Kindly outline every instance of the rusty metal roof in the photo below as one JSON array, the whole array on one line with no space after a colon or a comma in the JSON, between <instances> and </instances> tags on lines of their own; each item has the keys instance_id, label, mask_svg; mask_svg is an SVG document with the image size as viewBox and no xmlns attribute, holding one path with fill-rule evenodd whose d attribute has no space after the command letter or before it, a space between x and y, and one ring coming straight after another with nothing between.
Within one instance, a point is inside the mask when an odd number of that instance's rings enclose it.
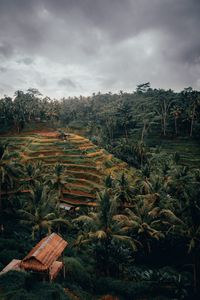
<instances>
[{"instance_id":1,"label":"rusty metal roof","mask_svg":"<svg viewBox=\"0 0 200 300\"><path fill-rule=\"evenodd\" d=\"M62 263L64 262L56 261L51 265L49 272L50 280L54 280L57 276L60 271L63 267L64 264Z\"/></svg>"},{"instance_id":2,"label":"rusty metal roof","mask_svg":"<svg viewBox=\"0 0 200 300\"><path fill-rule=\"evenodd\" d=\"M13 259L0 273L1 275L11 270L15 270L20 271L20 266L21 260L15 259Z\"/></svg>"},{"instance_id":3,"label":"rusty metal roof","mask_svg":"<svg viewBox=\"0 0 200 300\"><path fill-rule=\"evenodd\" d=\"M21 263L21 267L26 270L40 271L44 271L48 270L51 265L59 258L66 247L67 247L68 243L55 233L52 233L52 234L42 239L29 253L22 261Z\"/></svg>"}]
</instances>

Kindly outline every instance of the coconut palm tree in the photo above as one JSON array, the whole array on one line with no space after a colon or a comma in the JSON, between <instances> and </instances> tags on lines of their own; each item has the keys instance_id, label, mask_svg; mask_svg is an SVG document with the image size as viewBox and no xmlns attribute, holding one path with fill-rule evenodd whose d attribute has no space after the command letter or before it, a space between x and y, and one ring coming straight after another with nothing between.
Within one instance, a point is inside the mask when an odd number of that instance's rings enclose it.
<instances>
[{"instance_id":1,"label":"coconut palm tree","mask_svg":"<svg viewBox=\"0 0 200 300\"><path fill-rule=\"evenodd\" d=\"M134 146L134 152L136 156L137 156L141 167L142 166L144 166L142 165L146 162L147 156L147 150L146 146L144 142L137 142Z\"/></svg>"},{"instance_id":2,"label":"coconut palm tree","mask_svg":"<svg viewBox=\"0 0 200 300\"><path fill-rule=\"evenodd\" d=\"M24 167L24 177L26 177L22 179L21 184L24 188L30 187L34 188L42 179L43 174L44 170L44 166L42 162L43 161L36 161L38 162L30 163L26 164Z\"/></svg>"},{"instance_id":3,"label":"coconut palm tree","mask_svg":"<svg viewBox=\"0 0 200 300\"><path fill-rule=\"evenodd\" d=\"M148 255L151 251L151 241L154 239L159 240L165 236L165 233L169 232L175 224L182 224L182 221L178 218L175 215L171 210L167 209L160 209L159 204L160 199L158 194L151 194L147 195L137 196L134 205L131 209L127 208L125 210L125 214L113 216L118 223L122 231L126 234L132 237L135 243L141 246Z\"/></svg>"},{"instance_id":4,"label":"coconut palm tree","mask_svg":"<svg viewBox=\"0 0 200 300\"><path fill-rule=\"evenodd\" d=\"M115 198L118 204L119 209L123 209L127 203L128 204L129 204L133 202L133 199L135 190L133 186L131 186L129 181L125 175L126 174L122 173L119 178L120 179L115 180L114 184L114 188L113 193L114 191Z\"/></svg>"},{"instance_id":5,"label":"coconut palm tree","mask_svg":"<svg viewBox=\"0 0 200 300\"><path fill-rule=\"evenodd\" d=\"M15 184L17 180L23 172L22 171L22 165L16 160L19 156L20 155L16 152L9 152L8 147L7 145L2 145L0 150L0 218L1 222L3 220L2 199L2 191L6 191L4 192L7 193L9 188L13 189Z\"/></svg>"},{"instance_id":6,"label":"coconut palm tree","mask_svg":"<svg viewBox=\"0 0 200 300\"><path fill-rule=\"evenodd\" d=\"M141 176L143 177L137 177L134 182L134 186L138 187L137 188L138 194L150 194L153 190L152 184L149 178L145 176Z\"/></svg>"},{"instance_id":7,"label":"coconut palm tree","mask_svg":"<svg viewBox=\"0 0 200 300\"><path fill-rule=\"evenodd\" d=\"M36 184L35 188L30 190L29 196L27 200L23 205L21 209L18 210L19 215L21 224L29 225L32 229L32 239L35 239L35 234L38 232L40 239L43 232L51 233L52 228L56 228L57 224L58 225L64 224L62 225L70 226L69 222L62 216L58 215L58 206L56 206L57 200L57 195L55 191L51 191L48 187L40 183Z\"/></svg>"},{"instance_id":8,"label":"coconut palm tree","mask_svg":"<svg viewBox=\"0 0 200 300\"><path fill-rule=\"evenodd\" d=\"M177 204L177 209L181 211L183 210L185 205L189 200L189 195L192 187L194 183L194 179L192 173L190 172L188 167L184 166L175 166L170 172L167 180L165 184L166 186L166 191L177 199L178 199Z\"/></svg>"},{"instance_id":9,"label":"coconut palm tree","mask_svg":"<svg viewBox=\"0 0 200 300\"><path fill-rule=\"evenodd\" d=\"M112 212L112 203L113 199L111 199L109 194L107 190L105 190L97 195L97 200L99 205L97 212L91 212L86 215L82 215L73 220L74 224L80 224L80 232L75 243L76 246L80 246L86 244L93 245L95 260L103 259L100 264L102 266L104 274L109 275L109 260L112 255L111 250L112 246L116 243L119 244L126 245L134 251L136 251L136 246L134 242L131 238L126 235L119 232L119 228L117 222L114 221L114 216ZM98 252L101 251L101 253Z\"/></svg>"},{"instance_id":10,"label":"coconut palm tree","mask_svg":"<svg viewBox=\"0 0 200 300\"><path fill-rule=\"evenodd\" d=\"M51 188L53 188L56 192L57 190L57 196L58 194L57 201L59 205L62 198L62 190L64 189L67 182L66 181L66 175L64 173L64 166L58 163L55 166L53 175L48 176L46 182L46 184L50 184Z\"/></svg>"},{"instance_id":11,"label":"coconut palm tree","mask_svg":"<svg viewBox=\"0 0 200 300\"><path fill-rule=\"evenodd\" d=\"M189 193L189 199L184 205L182 213L182 218L183 222L178 227L174 228L175 233L182 236L183 238L187 240L187 245L188 253L191 256L192 260L194 275L194 285L195 291L199 286L200 282L199 277L200 279L200 254L199 256L200 250L200 222L199 224L200 216L200 201L199 197L200 191L200 179L197 172L195 175L195 183L193 187L191 183L191 189Z\"/></svg>"}]
</instances>

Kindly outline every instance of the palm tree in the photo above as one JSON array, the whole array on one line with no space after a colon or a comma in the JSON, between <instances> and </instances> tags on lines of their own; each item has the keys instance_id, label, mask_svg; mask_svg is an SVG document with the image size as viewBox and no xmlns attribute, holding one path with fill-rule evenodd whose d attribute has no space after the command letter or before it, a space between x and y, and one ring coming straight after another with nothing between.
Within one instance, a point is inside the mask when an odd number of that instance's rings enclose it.
<instances>
[{"instance_id":1,"label":"palm tree","mask_svg":"<svg viewBox=\"0 0 200 300\"><path fill-rule=\"evenodd\" d=\"M62 191L65 187L66 183L66 175L64 173L64 166L58 163L55 166L53 175L49 176L47 179L46 183L49 183L52 188L56 191L57 191L57 196L58 194L57 201L59 205L62 198Z\"/></svg>"},{"instance_id":2,"label":"palm tree","mask_svg":"<svg viewBox=\"0 0 200 300\"><path fill-rule=\"evenodd\" d=\"M138 141L140 142L137 142L134 146L134 152L138 159L140 164L140 166L144 166L143 165L147 157L147 151L146 146L144 142Z\"/></svg>"},{"instance_id":3,"label":"palm tree","mask_svg":"<svg viewBox=\"0 0 200 300\"><path fill-rule=\"evenodd\" d=\"M149 194L151 193L153 189L152 184L149 178L145 176L141 177L139 177L135 179L134 186L138 187L137 188L138 193L141 194Z\"/></svg>"},{"instance_id":4,"label":"palm tree","mask_svg":"<svg viewBox=\"0 0 200 300\"><path fill-rule=\"evenodd\" d=\"M200 179L197 172L194 179L197 180L192 187L192 183L190 186L191 187L188 201L184 204L184 208L182 212L182 217L183 221L182 224L174 229L177 234L180 235L187 240L187 244L188 254L190 254L192 258L194 277L194 287L195 291L199 286L200 280L199 281L200 275L200 257L199 253L200 247L200 222L199 224L200 216L200 202L199 198L200 186Z\"/></svg>"},{"instance_id":5,"label":"palm tree","mask_svg":"<svg viewBox=\"0 0 200 300\"><path fill-rule=\"evenodd\" d=\"M184 208L184 206L189 200L189 195L191 188L192 183L193 185L194 179L192 175L190 171L189 173L189 168L185 166L175 166L177 167L173 168L169 174L166 184L166 190L178 200L177 205L178 203L178 207L181 212Z\"/></svg>"},{"instance_id":6,"label":"palm tree","mask_svg":"<svg viewBox=\"0 0 200 300\"><path fill-rule=\"evenodd\" d=\"M181 108L178 103L178 106L176 102L172 108L171 113L172 117L173 115L174 121L174 125L175 135L178 135L178 123L177 125L178 119L180 119L182 112Z\"/></svg>"},{"instance_id":7,"label":"palm tree","mask_svg":"<svg viewBox=\"0 0 200 300\"><path fill-rule=\"evenodd\" d=\"M159 240L165 236L164 234L170 231L174 225L183 223L180 219L176 217L172 211L168 209L161 209L159 206L159 198L158 194L149 194L151 195L137 196L134 205L131 209L127 208L125 210L125 214L115 216L114 218L118 223L122 231L132 237L135 243L136 244L141 246L148 255L151 251L151 241L154 239Z\"/></svg>"},{"instance_id":8,"label":"palm tree","mask_svg":"<svg viewBox=\"0 0 200 300\"><path fill-rule=\"evenodd\" d=\"M25 165L24 169L26 178L22 180L22 186L23 184L26 188L28 186L33 188L36 185L41 181L42 177L43 169L44 167L42 161L40 161L33 163L29 163Z\"/></svg>"},{"instance_id":9,"label":"palm tree","mask_svg":"<svg viewBox=\"0 0 200 300\"><path fill-rule=\"evenodd\" d=\"M124 173L122 173L119 178L114 183L114 192L115 198L118 203L119 208L122 209L124 208L126 204L128 204L132 203L134 194L134 187L131 186L130 183L126 177Z\"/></svg>"},{"instance_id":10,"label":"palm tree","mask_svg":"<svg viewBox=\"0 0 200 300\"><path fill-rule=\"evenodd\" d=\"M35 238L36 231L37 233L38 231L40 239L43 232L51 233L52 228L58 225L64 224L62 225L70 226L68 221L58 214L58 206L56 206L57 198L55 191L50 191L48 187L40 183L35 185L34 189L30 190L29 199L23 205L22 209L18 210L19 215L21 219L20 220L21 224L29 225L32 229L32 239L36 239Z\"/></svg>"},{"instance_id":11,"label":"palm tree","mask_svg":"<svg viewBox=\"0 0 200 300\"><path fill-rule=\"evenodd\" d=\"M8 146L6 145L2 145L0 151L0 219L3 220L3 217L2 212L3 214L2 205L2 190L4 190L7 194L8 188L13 189L15 183L19 177L23 172L22 171L22 165L15 159L19 157L19 154L16 152L9 152L8 150Z\"/></svg>"},{"instance_id":12,"label":"palm tree","mask_svg":"<svg viewBox=\"0 0 200 300\"><path fill-rule=\"evenodd\" d=\"M113 244L118 243L127 245L135 251L136 251L136 246L134 242L131 238L126 235L119 232L118 224L114 220L114 216L112 212L112 200L107 190L105 190L97 195L97 200L99 205L97 213L91 212L86 215L82 215L72 221L76 224L81 224L81 232L78 236L75 245L78 246L86 244L90 244L94 246L95 257L96 261L101 260L100 264L103 270L104 274L109 275L110 272L109 267L109 260L112 254L110 250ZM102 251L100 256L99 251Z\"/></svg>"}]
</instances>

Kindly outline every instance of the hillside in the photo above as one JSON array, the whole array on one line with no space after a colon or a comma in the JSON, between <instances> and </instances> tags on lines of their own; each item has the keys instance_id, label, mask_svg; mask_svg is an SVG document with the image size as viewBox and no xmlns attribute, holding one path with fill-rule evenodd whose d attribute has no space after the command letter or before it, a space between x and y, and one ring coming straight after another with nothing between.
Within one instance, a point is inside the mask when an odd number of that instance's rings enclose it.
<instances>
[{"instance_id":1,"label":"hillside","mask_svg":"<svg viewBox=\"0 0 200 300\"><path fill-rule=\"evenodd\" d=\"M21 162L24 164L31 163L38 161L42 161L44 165L43 166L44 174L51 174L51 168L57 163L64 165L64 176L66 183L65 187L62 191L63 196L62 201L65 205L76 206L95 206L96 192L102 189L105 177L110 174L115 178L120 173L124 172L130 175L131 173L126 163L120 161L104 150L99 148L87 139L81 136L71 133L64 139L60 137L58 132L54 131L35 131L14 136L6 135L0 137L0 142L8 144L9 151L16 152L19 154Z\"/></svg>"}]
</instances>

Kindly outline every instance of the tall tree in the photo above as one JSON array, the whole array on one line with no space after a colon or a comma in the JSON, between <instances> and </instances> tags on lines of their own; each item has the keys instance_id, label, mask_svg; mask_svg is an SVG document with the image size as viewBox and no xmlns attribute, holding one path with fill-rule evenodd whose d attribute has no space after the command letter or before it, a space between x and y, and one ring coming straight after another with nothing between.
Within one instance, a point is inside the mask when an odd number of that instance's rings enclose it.
<instances>
[{"instance_id":1,"label":"tall tree","mask_svg":"<svg viewBox=\"0 0 200 300\"><path fill-rule=\"evenodd\" d=\"M41 183L38 183L32 190L31 188L27 200L23 204L21 209L17 210L19 215L21 224L24 224L32 227L32 239L36 239L35 238L36 233L38 233L40 239L43 233L51 233L53 227L59 224L63 224L67 226L70 226L68 221L62 217L58 217L57 212L58 206L56 206L57 200L57 196L55 192L50 190L49 188Z\"/></svg>"},{"instance_id":2,"label":"tall tree","mask_svg":"<svg viewBox=\"0 0 200 300\"><path fill-rule=\"evenodd\" d=\"M0 219L2 223L3 221L3 216L2 197L2 193L3 191L7 193L9 189L9 188L13 189L15 183L22 173L22 167L20 163L16 161L16 158L20 155L16 152L9 152L8 147L7 145L0 145Z\"/></svg>"},{"instance_id":3,"label":"tall tree","mask_svg":"<svg viewBox=\"0 0 200 300\"><path fill-rule=\"evenodd\" d=\"M174 99L174 94L172 90L165 91L163 90L158 90L155 105L155 110L158 116L160 117L162 130L163 135L166 136L167 124L168 118L170 115L170 110L172 106Z\"/></svg>"},{"instance_id":4,"label":"tall tree","mask_svg":"<svg viewBox=\"0 0 200 300\"><path fill-rule=\"evenodd\" d=\"M82 215L72 221L75 223L85 224L85 226L81 226L81 234L79 234L77 238L76 245L95 244L94 252L99 255L95 257L98 261L100 257L102 258L101 263L101 267L105 275L110 275L109 262L110 258L112 254L111 252L112 244L116 242L127 245L135 251L136 250L136 246L130 237L124 234L120 234L118 230L118 226L116 226L112 209L112 201L109 194L107 190L106 190L98 194L98 201L99 205L97 213L90 213L87 215ZM96 252L99 248L101 249L102 253Z\"/></svg>"}]
</instances>

